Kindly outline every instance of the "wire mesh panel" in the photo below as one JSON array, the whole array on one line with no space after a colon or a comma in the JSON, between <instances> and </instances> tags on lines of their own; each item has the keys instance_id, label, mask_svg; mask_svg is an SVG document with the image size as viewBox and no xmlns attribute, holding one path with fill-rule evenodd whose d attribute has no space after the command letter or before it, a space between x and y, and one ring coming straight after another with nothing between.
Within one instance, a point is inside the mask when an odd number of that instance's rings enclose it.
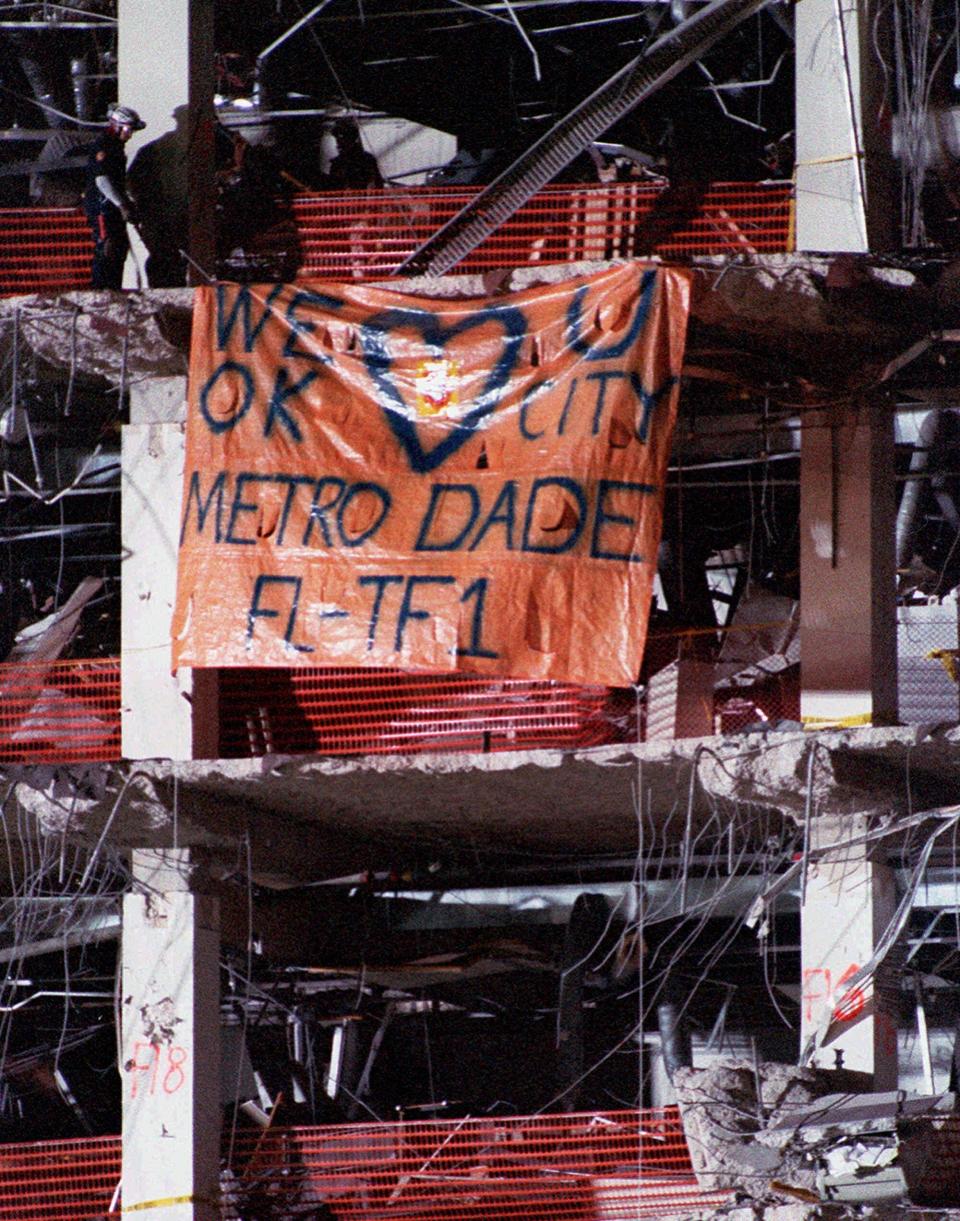
<instances>
[{"instance_id":1,"label":"wire mesh panel","mask_svg":"<svg viewBox=\"0 0 960 1221\"><path fill-rule=\"evenodd\" d=\"M516 679L495 680L463 674L414 674L397 670L353 668L237 669L220 672L221 750L222 757L258 756L270 753L397 753L444 750L505 750L535 747L580 747L636 739L636 704L633 692L544 681Z\"/></svg>"},{"instance_id":2,"label":"wire mesh panel","mask_svg":"<svg viewBox=\"0 0 960 1221\"><path fill-rule=\"evenodd\" d=\"M906 605L898 608L898 687L899 719L906 724L956 723L960 718L960 667L960 621L957 603L951 599L941 603Z\"/></svg>"},{"instance_id":3,"label":"wire mesh panel","mask_svg":"<svg viewBox=\"0 0 960 1221\"><path fill-rule=\"evenodd\" d=\"M910 1138L910 1157L906 1174L911 1200L933 1207L956 1205L957 1185L960 1180L960 1115L943 1115L933 1119L923 1119L900 1133Z\"/></svg>"},{"instance_id":4,"label":"wire mesh panel","mask_svg":"<svg viewBox=\"0 0 960 1221\"><path fill-rule=\"evenodd\" d=\"M120 664L117 658L92 660L73 660L42 663L9 663L0 665L0 762L79 761L114 760L120 758Z\"/></svg>"}]
</instances>

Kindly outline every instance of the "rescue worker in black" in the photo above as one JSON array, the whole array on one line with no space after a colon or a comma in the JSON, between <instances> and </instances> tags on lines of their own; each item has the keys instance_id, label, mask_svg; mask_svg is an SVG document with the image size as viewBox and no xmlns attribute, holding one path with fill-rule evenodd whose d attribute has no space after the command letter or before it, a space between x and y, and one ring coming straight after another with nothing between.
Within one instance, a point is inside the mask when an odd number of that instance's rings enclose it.
<instances>
[{"instance_id":1,"label":"rescue worker in black","mask_svg":"<svg viewBox=\"0 0 960 1221\"><path fill-rule=\"evenodd\" d=\"M136 223L135 209L126 191L126 158L124 147L135 131L141 130L146 126L133 108L117 104L109 108L107 127L92 146L87 165L87 181L84 199L85 211L93 232L94 248L92 283L93 288L119 289L122 285L123 270L129 248L129 241L126 228L127 223Z\"/></svg>"}]
</instances>

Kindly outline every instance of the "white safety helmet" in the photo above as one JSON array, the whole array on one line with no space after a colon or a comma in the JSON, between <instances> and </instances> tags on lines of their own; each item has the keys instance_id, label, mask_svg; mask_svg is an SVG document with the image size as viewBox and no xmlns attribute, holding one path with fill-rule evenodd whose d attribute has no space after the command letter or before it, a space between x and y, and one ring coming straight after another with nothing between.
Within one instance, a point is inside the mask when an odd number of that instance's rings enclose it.
<instances>
[{"instance_id":1,"label":"white safety helmet","mask_svg":"<svg viewBox=\"0 0 960 1221\"><path fill-rule=\"evenodd\" d=\"M107 116L108 122L117 127L128 127L135 131L143 130L146 125L140 117L137 111L130 107L119 104L114 104L108 109Z\"/></svg>"}]
</instances>

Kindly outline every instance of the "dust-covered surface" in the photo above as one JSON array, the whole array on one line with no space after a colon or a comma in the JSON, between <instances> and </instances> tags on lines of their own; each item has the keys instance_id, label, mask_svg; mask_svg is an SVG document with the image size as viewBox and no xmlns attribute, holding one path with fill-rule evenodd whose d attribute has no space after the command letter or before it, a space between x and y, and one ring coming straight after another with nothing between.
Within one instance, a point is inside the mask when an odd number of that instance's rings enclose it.
<instances>
[{"instance_id":1,"label":"dust-covered surface","mask_svg":"<svg viewBox=\"0 0 960 1221\"><path fill-rule=\"evenodd\" d=\"M870 1086L865 1074L768 1062L753 1065L732 1061L706 1069L682 1068L675 1073L674 1084L697 1180L704 1190L734 1190L750 1197L766 1198L779 1187L797 1191L816 1191L817 1168L793 1142L794 1131L789 1124L791 1113L802 1111L817 1099L842 1092L859 1092Z\"/></svg>"},{"instance_id":2,"label":"dust-covered surface","mask_svg":"<svg viewBox=\"0 0 960 1221\"><path fill-rule=\"evenodd\" d=\"M853 1072L764 1062L726 1061L706 1069L678 1069L673 1080L698 1184L706 1191L730 1190L744 1206L809 1208L823 1204L869 1206L880 1216L897 1216L902 1206L960 1208L960 1123L954 1094L928 1096L869 1092L871 1077ZM848 1215L814 1211L797 1215Z\"/></svg>"},{"instance_id":3,"label":"dust-covered surface","mask_svg":"<svg viewBox=\"0 0 960 1221\"><path fill-rule=\"evenodd\" d=\"M324 870L390 867L400 849L426 843L470 845L469 850L569 853L636 853L637 842L636 794L640 785L655 819L645 833L664 848L681 846L687 832L744 818L744 826L762 810L768 827L791 835L803 826L808 781L816 817L839 819L836 835L858 833L869 814L872 837L891 836L960 799L960 730L856 729L819 734L777 733L567 750L339 757L269 755L262 758L181 762L153 760L84 766L7 767L18 797L46 833L61 834L68 829L98 836L109 821L108 838L119 846L165 844L177 809L180 843L215 846L232 859L248 833L261 858L255 866L280 886L311 879L320 860Z\"/></svg>"},{"instance_id":4,"label":"dust-covered surface","mask_svg":"<svg viewBox=\"0 0 960 1221\"><path fill-rule=\"evenodd\" d=\"M185 375L188 358L193 289L156 289L137 292L83 291L55 294L37 294L0 300L0 349L12 350L15 334L21 357L32 354L47 364L53 372L68 373L85 380L116 386L149 378Z\"/></svg>"},{"instance_id":5,"label":"dust-covered surface","mask_svg":"<svg viewBox=\"0 0 960 1221\"><path fill-rule=\"evenodd\" d=\"M693 280L692 323L711 335L726 336L733 347L748 345L755 358L769 348L781 374L789 371L817 383L849 386L858 380L874 381L885 364L934 327L949 326L960 313L960 270L948 265L932 284L906 263L900 267L870 256L783 254L745 258L697 257L690 264ZM144 289L136 291L79 291L56 294L34 294L0 300L0 348L11 344L15 316L22 344L53 367L118 384L124 367L126 379L183 375L187 366L193 289ZM497 269L484 274L404 279L403 291L433 298L465 298L514 291L590 273L616 264L589 262ZM397 280L387 280L383 285L396 290Z\"/></svg>"}]
</instances>

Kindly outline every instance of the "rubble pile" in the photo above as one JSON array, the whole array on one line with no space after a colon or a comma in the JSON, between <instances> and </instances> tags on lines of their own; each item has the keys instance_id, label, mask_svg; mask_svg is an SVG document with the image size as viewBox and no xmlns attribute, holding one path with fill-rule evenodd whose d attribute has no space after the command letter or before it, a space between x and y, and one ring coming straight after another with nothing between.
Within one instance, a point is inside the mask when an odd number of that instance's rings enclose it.
<instances>
[{"instance_id":1,"label":"rubble pile","mask_svg":"<svg viewBox=\"0 0 960 1221\"><path fill-rule=\"evenodd\" d=\"M732 1061L707 1069L678 1069L673 1080L698 1183L706 1191L734 1191L737 1202L749 1208L761 1203L765 1218L774 1206L816 1207L810 1215L823 1215L822 1206L894 1208L919 1205L943 1209L960 1208L960 1118L953 1093L923 1098L902 1093L863 1093L868 1078L854 1072L772 1063L753 1064Z\"/></svg>"},{"instance_id":2,"label":"rubble pile","mask_svg":"<svg viewBox=\"0 0 960 1221\"><path fill-rule=\"evenodd\" d=\"M813 1191L816 1186L816 1168L809 1163L803 1150L791 1148L792 1129L779 1127L793 1113L807 1110L819 1098L839 1093L862 1091L870 1081L863 1074L767 1062L756 1065L733 1061L706 1069L684 1068L675 1072L674 1083L697 1179L704 1191L733 1190L747 1196L766 1197L774 1180L802 1191Z\"/></svg>"}]
</instances>

